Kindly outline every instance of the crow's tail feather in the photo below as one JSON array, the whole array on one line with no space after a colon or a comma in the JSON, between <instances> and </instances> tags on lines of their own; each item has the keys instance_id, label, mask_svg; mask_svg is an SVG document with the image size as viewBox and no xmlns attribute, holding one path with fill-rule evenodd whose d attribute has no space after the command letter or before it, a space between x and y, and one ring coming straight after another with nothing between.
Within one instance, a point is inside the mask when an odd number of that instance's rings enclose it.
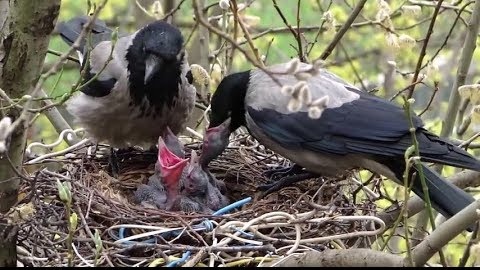
<instances>
[{"instance_id":1,"label":"crow's tail feather","mask_svg":"<svg viewBox=\"0 0 480 270\"><path fill-rule=\"evenodd\" d=\"M420 165L422 166L429 197L433 208L444 216L448 218L459 212L470 204L476 200L471 195L440 176L440 175L425 165ZM412 191L425 201L425 198L419 173L415 167L416 175L412 187ZM468 228L473 231L474 224Z\"/></svg>"}]
</instances>

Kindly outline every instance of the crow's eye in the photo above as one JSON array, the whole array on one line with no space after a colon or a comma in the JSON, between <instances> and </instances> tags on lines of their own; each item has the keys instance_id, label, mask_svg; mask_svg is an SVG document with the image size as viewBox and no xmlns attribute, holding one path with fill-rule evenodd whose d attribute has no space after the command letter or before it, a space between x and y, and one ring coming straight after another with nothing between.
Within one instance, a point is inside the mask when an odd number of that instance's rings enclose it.
<instances>
[{"instance_id":1,"label":"crow's eye","mask_svg":"<svg viewBox=\"0 0 480 270\"><path fill-rule=\"evenodd\" d=\"M191 70L189 70L186 75L187 80L189 84L192 84L193 82L193 76Z\"/></svg>"}]
</instances>

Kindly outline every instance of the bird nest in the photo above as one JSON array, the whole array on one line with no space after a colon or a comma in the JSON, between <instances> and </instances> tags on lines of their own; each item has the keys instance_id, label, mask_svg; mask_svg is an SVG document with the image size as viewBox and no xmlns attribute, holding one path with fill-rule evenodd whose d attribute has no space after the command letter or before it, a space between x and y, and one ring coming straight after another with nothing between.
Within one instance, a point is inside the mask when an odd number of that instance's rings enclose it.
<instances>
[{"instance_id":1,"label":"bird nest","mask_svg":"<svg viewBox=\"0 0 480 270\"><path fill-rule=\"evenodd\" d=\"M153 174L156 156L153 152L134 150L118 154L120 167L116 178L110 174L108 153L108 148L87 144L57 156L50 155L27 166L32 173L31 179L23 179L18 202L13 214L20 225L18 246L19 262L31 266L155 266L259 266L268 264L290 254L300 253L309 250L322 250L332 248L350 248L359 246L381 232L381 221L375 217L377 207L374 201L365 196L355 204L353 195L359 186L351 181L352 175L334 178L318 178L301 182L259 199L257 187L270 181L262 174L269 168L289 165L287 160L269 151L245 134L239 134L231 143L228 149L218 158L210 163L209 169L218 179L224 181L228 190L228 197L233 205L228 212L221 215L204 215L196 213L170 212L141 206L133 203L133 192L140 183L146 183L149 176ZM59 196L58 183L70 183L71 203ZM187 155L192 150L198 150L200 142L185 143Z\"/></svg>"}]
</instances>

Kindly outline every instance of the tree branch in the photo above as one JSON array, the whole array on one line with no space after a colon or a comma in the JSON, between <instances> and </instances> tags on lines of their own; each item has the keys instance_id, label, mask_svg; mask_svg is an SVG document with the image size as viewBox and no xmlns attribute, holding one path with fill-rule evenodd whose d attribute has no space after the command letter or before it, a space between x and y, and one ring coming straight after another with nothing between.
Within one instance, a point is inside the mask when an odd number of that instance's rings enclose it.
<instances>
[{"instance_id":1,"label":"tree branch","mask_svg":"<svg viewBox=\"0 0 480 270\"><path fill-rule=\"evenodd\" d=\"M433 32L433 28L435 24L436 20L438 14L443 1L444 0L439 0L435 8L426 36L424 40L422 48L417 63L414 75L412 79L412 83L408 91L407 99L410 99L413 95L414 90L416 84L413 84L417 81L423 62L423 60L426 54L426 50L428 45L428 43Z\"/></svg>"},{"instance_id":2,"label":"tree branch","mask_svg":"<svg viewBox=\"0 0 480 270\"><path fill-rule=\"evenodd\" d=\"M460 97L457 88L465 84L466 78L476 46L476 41L480 26L480 1L475 1L472 15L471 15L463 48L457 72L457 77L450 91L449 104L444 121L443 120L440 136L446 137L450 135L453 129L460 102Z\"/></svg>"},{"instance_id":3,"label":"tree branch","mask_svg":"<svg viewBox=\"0 0 480 270\"><path fill-rule=\"evenodd\" d=\"M443 223L437 228L418 245L413 249L412 254L413 261L416 266L422 266L437 252L450 241L471 225L476 222L479 218L477 211L480 207L480 201L477 200L461 211Z\"/></svg>"},{"instance_id":4,"label":"tree branch","mask_svg":"<svg viewBox=\"0 0 480 270\"><path fill-rule=\"evenodd\" d=\"M331 42L324 51L319 58L323 60L327 59L329 55L333 52L333 50L344 35L348 30L355 20L363 8L365 4L368 1L364 0L361 0L356 6L346 21L338 31L337 33Z\"/></svg>"},{"instance_id":5,"label":"tree branch","mask_svg":"<svg viewBox=\"0 0 480 270\"><path fill-rule=\"evenodd\" d=\"M308 251L301 254L293 254L289 256L264 265L264 266L271 267L361 267L404 267L406 265L402 257L384 252L367 249L360 249L330 250L326 250L322 252L316 251Z\"/></svg>"}]
</instances>

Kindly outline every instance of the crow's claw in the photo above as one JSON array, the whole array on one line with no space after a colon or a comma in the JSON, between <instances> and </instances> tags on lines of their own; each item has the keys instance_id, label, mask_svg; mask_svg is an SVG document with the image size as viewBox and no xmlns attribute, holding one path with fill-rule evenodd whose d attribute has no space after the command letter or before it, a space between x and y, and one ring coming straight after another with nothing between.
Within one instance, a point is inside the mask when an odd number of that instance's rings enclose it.
<instances>
[{"instance_id":1,"label":"crow's claw","mask_svg":"<svg viewBox=\"0 0 480 270\"><path fill-rule=\"evenodd\" d=\"M264 197L271 193L279 190L283 188L291 185L297 182L305 180L318 176L318 175L309 172L305 172L300 174L296 175L287 176L280 179L279 180L269 184L263 185L258 187L258 190L263 191L261 197Z\"/></svg>"},{"instance_id":2,"label":"crow's claw","mask_svg":"<svg viewBox=\"0 0 480 270\"><path fill-rule=\"evenodd\" d=\"M117 151L114 150L112 146L110 149L109 161L109 165L108 168L114 178L118 178L120 168L118 160L118 156Z\"/></svg>"},{"instance_id":3,"label":"crow's claw","mask_svg":"<svg viewBox=\"0 0 480 270\"><path fill-rule=\"evenodd\" d=\"M264 172L264 176L272 180L273 180L296 174L301 172L303 168L300 166L296 164L294 164L294 165L286 167L280 167L273 169L268 170Z\"/></svg>"}]
</instances>

